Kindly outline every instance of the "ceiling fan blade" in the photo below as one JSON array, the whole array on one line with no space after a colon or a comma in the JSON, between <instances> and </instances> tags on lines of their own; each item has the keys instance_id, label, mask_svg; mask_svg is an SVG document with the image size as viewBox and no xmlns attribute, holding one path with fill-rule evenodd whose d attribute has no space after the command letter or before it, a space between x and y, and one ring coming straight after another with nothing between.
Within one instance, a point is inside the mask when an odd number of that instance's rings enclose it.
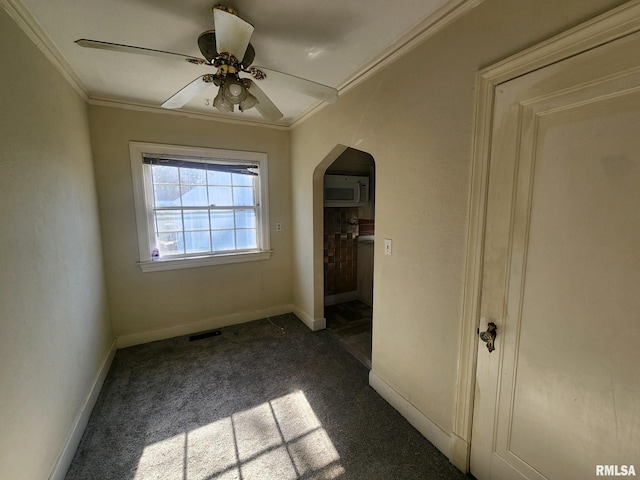
<instances>
[{"instance_id":1,"label":"ceiling fan blade","mask_svg":"<svg viewBox=\"0 0 640 480\"><path fill-rule=\"evenodd\" d=\"M225 52L234 55L237 59L242 60L254 30L253 25L233 14L219 8L214 8L214 22L217 51L221 53Z\"/></svg>"},{"instance_id":2,"label":"ceiling fan blade","mask_svg":"<svg viewBox=\"0 0 640 480\"><path fill-rule=\"evenodd\" d=\"M273 103L263 91L257 86L255 81L251 81L251 85L249 88L249 92L257 98L258 102L255 106L256 110L267 120L272 121L276 121L283 117L282 113Z\"/></svg>"},{"instance_id":3,"label":"ceiling fan blade","mask_svg":"<svg viewBox=\"0 0 640 480\"><path fill-rule=\"evenodd\" d=\"M266 79L262 80L284 88L288 88L295 91L318 99L328 103L335 103L338 98L338 93L336 89L325 85L295 76L270 69L261 67L254 67L266 74Z\"/></svg>"},{"instance_id":4,"label":"ceiling fan blade","mask_svg":"<svg viewBox=\"0 0 640 480\"><path fill-rule=\"evenodd\" d=\"M188 84L172 96L161 105L163 108L172 109L179 108L183 106L197 95L213 84L212 75L208 74L197 78Z\"/></svg>"},{"instance_id":5,"label":"ceiling fan blade","mask_svg":"<svg viewBox=\"0 0 640 480\"><path fill-rule=\"evenodd\" d=\"M146 55L175 60L182 60L190 63L208 65L207 61L201 58L184 55L170 52L120 44L86 39L79 39L75 41L79 46L98 49L120 52Z\"/></svg>"}]
</instances>

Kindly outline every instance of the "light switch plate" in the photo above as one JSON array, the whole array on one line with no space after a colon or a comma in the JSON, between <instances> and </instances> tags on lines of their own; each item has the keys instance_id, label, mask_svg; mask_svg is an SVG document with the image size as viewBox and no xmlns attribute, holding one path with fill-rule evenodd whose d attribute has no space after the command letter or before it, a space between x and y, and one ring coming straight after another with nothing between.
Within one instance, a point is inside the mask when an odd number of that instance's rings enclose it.
<instances>
[{"instance_id":1,"label":"light switch plate","mask_svg":"<svg viewBox=\"0 0 640 480\"><path fill-rule=\"evenodd\" d=\"M387 238L385 238L384 241L384 254L387 255L392 255L392 240Z\"/></svg>"}]
</instances>

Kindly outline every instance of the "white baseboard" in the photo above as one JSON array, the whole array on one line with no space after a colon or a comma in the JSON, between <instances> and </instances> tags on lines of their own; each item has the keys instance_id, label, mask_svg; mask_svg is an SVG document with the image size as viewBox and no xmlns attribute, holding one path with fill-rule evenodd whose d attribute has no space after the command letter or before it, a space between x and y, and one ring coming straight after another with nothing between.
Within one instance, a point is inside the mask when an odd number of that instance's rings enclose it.
<instances>
[{"instance_id":1,"label":"white baseboard","mask_svg":"<svg viewBox=\"0 0 640 480\"><path fill-rule=\"evenodd\" d=\"M292 305L291 307L293 312L307 327L313 331L317 331L322 330L326 328L326 318L322 317L314 319L296 306Z\"/></svg>"},{"instance_id":2,"label":"white baseboard","mask_svg":"<svg viewBox=\"0 0 640 480\"><path fill-rule=\"evenodd\" d=\"M67 439L54 468L48 480L64 480L66 475L87 425L89 419L114 358L116 351L116 340L114 339L110 348L99 369L97 376L85 401L77 415Z\"/></svg>"},{"instance_id":3,"label":"white baseboard","mask_svg":"<svg viewBox=\"0 0 640 480\"><path fill-rule=\"evenodd\" d=\"M385 382L372 370L369 372L369 384L414 427L451 461L451 450L452 440L451 435L447 433L425 416L396 391Z\"/></svg>"},{"instance_id":4,"label":"white baseboard","mask_svg":"<svg viewBox=\"0 0 640 480\"><path fill-rule=\"evenodd\" d=\"M294 307L290 304L285 304L264 309L241 312L219 317L211 318L186 324L177 325L159 329L131 334L118 336L117 341L118 348L122 348L180 336L188 335L223 327L247 322L284 314L292 312Z\"/></svg>"}]
</instances>

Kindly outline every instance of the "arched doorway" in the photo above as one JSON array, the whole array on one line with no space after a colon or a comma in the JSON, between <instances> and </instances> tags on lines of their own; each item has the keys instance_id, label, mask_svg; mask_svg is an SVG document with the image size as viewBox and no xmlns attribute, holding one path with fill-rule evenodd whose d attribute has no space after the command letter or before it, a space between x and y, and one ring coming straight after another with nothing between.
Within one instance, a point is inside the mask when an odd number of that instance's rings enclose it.
<instances>
[{"instance_id":1,"label":"arched doorway","mask_svg":"<svg viewBox=\"0 0 640 480\"><path fill-rule=\"evenodd\" d=\"M324 314L327 328L334 338L367 367L371 367L373 300L373 273L375 230L375 160L369 153L348 147L325 169L323 183L323 270Z\"/></svg>"}]
</instances>

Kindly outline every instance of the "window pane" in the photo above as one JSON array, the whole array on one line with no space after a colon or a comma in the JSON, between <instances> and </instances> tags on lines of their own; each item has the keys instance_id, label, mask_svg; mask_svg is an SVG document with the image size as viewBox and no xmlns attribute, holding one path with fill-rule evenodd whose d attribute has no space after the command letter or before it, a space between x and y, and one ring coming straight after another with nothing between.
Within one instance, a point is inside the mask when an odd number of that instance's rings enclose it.
<instances>
[{"instance_id":1,"label":"window pane","mask_svg":"<svg viewBox=\"0 0 640 480\"><path fill-rule=\"evenodd\" d=\"M178 184L178 167L173 167L157 165L153 165L152 170L153 182L157 184Z\"/></svg>"},{"instance_id":2,"label":"window pane","mask_svg":"<svg viewBox=\"0 0 640 480\"><path fill-rule=\"evenodd\" d=\"M200 231L198 232L185 232L185 241L186 253L210 252L211 248L210 243L210 238L209 231Z\"/></svg>"},{"instance_id":3,"label":"window pane","mask_svg":"<svg viewBox=\"0 0 640 480\"><path fill-rule=\"evenodd\" d=\"M233 181L233 185L236 186L253 186L253 179L256 178L252 175L240 174L232 174Z\"/></svg>"},{"instance_id":4,"label":"window pane","mask_svg":"<svg viewBox=\"0 0 640 480\"><path fill-rule=\"evenodd\" d=\"M185 184L207 184L206 179L207 179L205 170L198 169L184 168L180 168L180 183L184 185Z\"/></svg>"},{"instance_id":5,"label":"window pane","mask_svg":"<svg viewBox=\"0 0 640 480\"><path fill-rule=\"evenodd\" d=\"M184 227L185 231L204 230L209 231L209 214L208 210L184 210Z\"/></svg>"},{"instance_id":6,"label":"window pane","mask_svg":"<svg viewBox=\"0 0 640 480\"><path fill-rule=\"evenodd\" d=\"M184 254L184 248L183 237L181 232L177 233L162 233L158 234L158 246L161 256L167 255L178 254Z\"/></svg>"},{"instance_id":7,"label":"window pane","mask_svg":"<svg viewBox=\"0 0 640 480\"><path fill-rule=\"evenodd\" d=\"M232 206L233 204L232 200L231 187L209 187L209 205L216 206Z\"/></svg>"},{"instance_id":8,"label":"window pane","mask_svg":"<svg viewBox=\"0 0 640 480\"><path fill-rule=\"evenodd\" d=\"M255 229L241 229L236 231L236 240L238 249L250 249L257 248L257 238Z\"/></svg>"},{"instance_id":9,"label":"window pane","mask_svg":"<svg viewBox=\"0 0 640 480\"><path fill-rule=\"evenodd\" d=\"M264 213L260 209L262 197L268 192L260 190L260 178L257 174L259 168L266 168L266 154L238 155L231 151L207 149L184 149L180 147L150 146L149 150L139 151L140 146L133 150L135 156L142 155L140 179L144 181L143 194L136 198L136 210L140 231L150 229L149 235L141 235L141 247L148 247L148 251L141 248L143 262L149 260L149 252L158 247L161 256L171 260L182 257L191 258L256 251L268 242L268 232L263 234L260 219ZM255 160L255 169L246 170Z\"/></svg>"},{"instance_id":10,"label":"window pane","mask_svg":"<svg viewBox=\"0 0 640 480\"><path fill-rule=\"evenodd\" d=\"M156 227L158 232L171 232L182 231L183 228L182 223L182 216L180 211L155 211L156 219Z\"/></svg>"},{"instance_id":11,"label":"window pane","mask_svg":"<svg viewBox=\"0 0 640 480\"><path fill-rule=\"evenodd\" d=\"M208 204L207 190L206 186L181 186L182 196L182 204L185 206L207 206Z\"/></svg>"},{"instance_id":12,"label":"window pane","mask_svg":"<svg viewBox=\"0 0 640 480\"><path fill-rule=\"evenodd\" d=\"M233 250L235 249L234 230L219 230L213 231L211 233L212 242L214 251Z\"/></svg>"},{"instance_id":13,"label":"window pane","mask_svg":"<svg viewBox=\"0 0 640 480\"><path fill-rule=\"evenodd\" d=\"M231 174L227 172L208 171L208 183L211 185L231 185Z\"/></svg>"},{"instance_id":14,"label":"window pane","mask_svg":"<svg viewBox=\"0 0 640 480\"><path fill-rule=\"evenodd\" d=\"M239 206L245 206L254 205L254 201L253 188L249 187L234 187L233 189L234 201L234 205Z\"/></svg>"},{"instance_id":15,"label":"window pane","mask_svg":"<svg viewBox=\"0 0 640 480\"><path fill-rule=\"evenodd\" d=\"M253 210L237 210L235 213L236 224L236 228L255 228L256 224L255 211Z\"/></svg>"},{"instance_id":16,"label":"window pane","mask_svg":"<svg viewBox=\"0 0 640 480\"><path fill-rule=\"evenodd\" d=\"M180 206L180 191L178 186L156 185L154 189L154 198L155 206L159 207L174 206Z\"/></svg>"},{"instance_id":17,"label":"window pane","mask_svg":"<svg viewBox=\"0 0 640 480\"><path fill-rule=\"evenodd\" d=\"M226 229L234 229L234 215L233 210L217 210L215 211L211 211L211 230Z\"/></svg>"}]
</instances>

